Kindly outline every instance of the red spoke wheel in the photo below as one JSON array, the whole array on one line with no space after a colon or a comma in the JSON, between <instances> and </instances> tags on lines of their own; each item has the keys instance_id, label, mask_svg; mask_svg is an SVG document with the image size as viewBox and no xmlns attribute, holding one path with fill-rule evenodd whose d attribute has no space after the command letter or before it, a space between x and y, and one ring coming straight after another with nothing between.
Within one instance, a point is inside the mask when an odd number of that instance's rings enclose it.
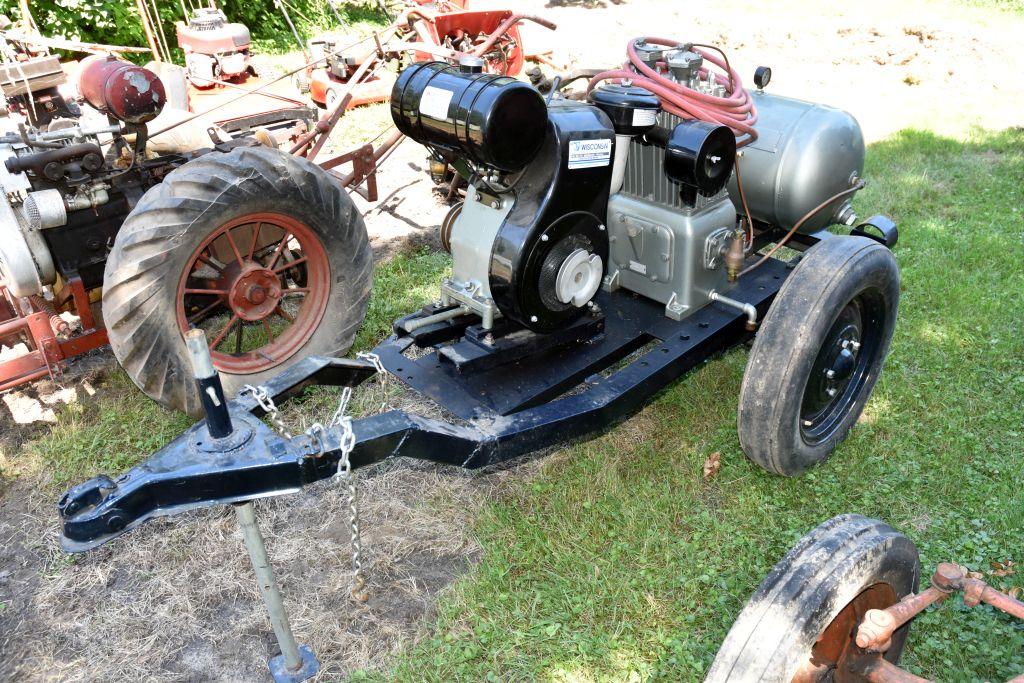
<instances>
[{"instance_id":1,"label":"red spoke wheel","mask_svg":"<svg viewBox=\"0 0 1024 683\"><path fill-rule=\"evenodd\" d=\"M291 358L305 343L322 320L327 307L330 289L330 270L327 253L315 232L307 225L291 216L269 212L240 215L215 229L194 251L179 280L177 318L182 333L196 326L206 331L216 368L228 373L247 374L265 371ZM213 279L203 279L202 273Z\"/></svg>"},{"instance_id":2,"label":"red spoke wheel","mask_svg":"<svg viewBox=\"0 0 1024 683\"><path fill-rule=\"evenodd\" d=\"M215 363L229 396L246 384L258 384L309 355L339 355L347 352L364 317L370 291L372 256L364 223L347 194L327 172L307 161L267 147L240 147L228 153L212 152L181 166L143 196L118 233L105 271L103 312L114 353L132 380L156 401L195 415L201 410L184 344L184 333L193 327L205 330Z\"/></svg>"},{"instance_id":3,"label":"red spoke wheel","mask_svg":"<svg viewBox=\"0 0 1024 683\"><path fill-rule=\"evenodd\" d=\"M839 515L808 533L770 572L735 620L707 675L706 683L761 681L790 681L794 683L863 681L862 667L871 659L884 656L868 654L858 648L854 641L857 628L867 610L887 608L917 590L920 568L917 550L909 539L882 522L857 515ZM909 631L909 623L896 631L883 659L894 665L899 660Z\"/></svg>"}]
</instances>

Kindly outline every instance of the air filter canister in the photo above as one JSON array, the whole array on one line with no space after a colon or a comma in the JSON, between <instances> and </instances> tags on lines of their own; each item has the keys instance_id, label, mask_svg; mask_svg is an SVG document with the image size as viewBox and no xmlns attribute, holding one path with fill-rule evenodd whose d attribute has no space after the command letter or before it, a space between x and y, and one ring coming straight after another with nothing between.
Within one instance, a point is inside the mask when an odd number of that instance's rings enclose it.
<instances>
[{"instance_id":1,"label":"air filter canister","mask_svg":"<svg viewBox=\"0 0 1024 683\"><path fill-rule=\"evenodd\" d=\"M400 74L392 91L391 110L394 123L401 132L420 143L452 152L478 165L506 172L519 171L534 158L544 140L547 122L547 107L541 94L529 85L515 79L491 74L467 72L445 62L426 62L412 65Z\"/></svg>"}]
</instances>

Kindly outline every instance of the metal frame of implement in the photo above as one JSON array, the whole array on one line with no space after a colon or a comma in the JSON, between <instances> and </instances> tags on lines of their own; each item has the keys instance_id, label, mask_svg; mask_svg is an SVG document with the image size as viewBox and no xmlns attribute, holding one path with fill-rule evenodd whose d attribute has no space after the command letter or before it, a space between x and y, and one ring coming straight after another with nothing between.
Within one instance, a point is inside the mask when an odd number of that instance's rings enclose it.
<instances>
[{"instance_id":1,"label":"metal frame of implement","mask_svg":"<svg viewBox=\"0 0 1024 683\"><path fill-rule=\"evenodd\" d=\"M599 295L598 303L606 311L604 339L616 334L616 328L633 326L632 332L618 335L617 346L558 376L516 387L522 399L497 411L479 407L465 424L455 424L394 410L352 421L355 445L349 457L353 470L392 457L410 457L474 469L600 432L638 412L654 395L704 361L750 338L744 313L713 302L679 323L649 312L661 308L630 294ZM211 438L206 420L200 421L147 460L114 480L102 475L71 488L57 503L62 525L61 544L71 553L97 547L152 518L200 508L298 492L301 487L335 475L340 454L341 431L329 428L318 437L303 435L283 439L258 418L266 414L254 397L242 394L224 407L235 429L228 438ZM377 373L373 362L311 356L263 385L278 406L311 385L356 386ZM763 316L793 266L773 258L741 281L732 295L754 304ZM395 334L374 349L391 374L408 383L409 373L396 370L412 340ZM548 352L581 357L591 351L578 345ZM432 393L444 403L451 388L438 383ZM517 375L506 367L497 376L515 384ZM551 368L543 356L526 360ZM625 366L602 376L625 358ZM506 387L492 386L493 394L501 395ZM804 249L818 240L803 237ZM633 310L639 313L622 320L623 313Z\"/></svg>"},{"instance_id":2,"label":"metal frame of implement","mask_svg":"<svg viewBox=\"0 0 1024 683\"><path fill-rule=\"evenodd\" d=\"M462 373L438 354L439 346L467 331L458 319L389 337L374 350L388 372L424 395L432 397L466 422L455 424L394 410L352 421L355 443L349 457L353 470L393 457L410 457L475 469L597 433L637 413L653 396L705 360L751 338L743 312L712 302L679 322L661 316L661 307L636 295L618 292L598 295L603 331L585 342L570 338L558 347L527 355L522 366L509 361L499 367ZM243 393L211 415L194 425L146 461L115 479L101 475L69 489L57 503L62 526L61 543L68 552L82 552L103 544L154 517L171 515L194 509L293 493L305 485L334 476L341 453L341 430L327 429L317 437L302 434L289 439L279 436L259 419L266 413L254 396ZM378 372L371 361L310 357L268 381L263 388L278 406L312 385L355 387ZM741 280L730 296L754 305L762 317L796 263L772 259ZM893 247L898 237L896 226L888 217L876 216L852 230ZM803 251L829 235L825 233L795 236L789 246ZM212 438L208 424L215 420L235 424L228 437ZM753 251L779 237L778 230L760 230ZM402 354L416 343L434 352L413 360Z\"/></svg>"}]
</instances>

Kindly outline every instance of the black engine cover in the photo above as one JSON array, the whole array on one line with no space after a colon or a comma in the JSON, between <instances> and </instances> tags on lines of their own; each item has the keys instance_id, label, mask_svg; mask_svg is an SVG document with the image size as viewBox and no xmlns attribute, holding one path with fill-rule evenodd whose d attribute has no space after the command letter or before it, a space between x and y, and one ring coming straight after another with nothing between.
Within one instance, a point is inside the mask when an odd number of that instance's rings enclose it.
<instances>
[{"instance_id":1,"label":"black engine cover","mask_svg":"<svg viewBox=\"0 0 1024 683\"><path fill-rule=\"evenodd\" d=\"M536 332L548 332L569 324L587 309L559 302L554 295L554 279L560 265L573 250L581 248L598 255L607 265L608 239L605 224L616 135L608 116L594 106L572 100L555 100L549 106L546 133L540 150L514 183L515 204L499 230L492 249L489 276L490 291L502 314Z\"/></svg>"}]
</instances>

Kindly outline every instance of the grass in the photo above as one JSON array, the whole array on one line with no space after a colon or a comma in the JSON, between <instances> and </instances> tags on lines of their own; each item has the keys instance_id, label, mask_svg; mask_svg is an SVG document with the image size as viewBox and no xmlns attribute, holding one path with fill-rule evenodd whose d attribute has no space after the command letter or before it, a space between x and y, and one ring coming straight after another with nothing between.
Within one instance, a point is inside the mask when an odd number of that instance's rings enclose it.
<instances>
[{"instance_id":1,"label":"grass","mask_svg":"<svg viewBox=\"0 0 1024 683\"><path fill-rule=\"evenodd\" d=\"M438 614L420 642L401 654L391 670L361 672L356 678L374 680L544 680L548 681L699 680L744 602L777 559L807 530L837 513L856 512L881 518L910 535L921 551L923 572L950 558L983 572L996 561L1024 562L1019 530L1023 527L1024 360L1019 294L1023 289L1024 129L997 132L974 131L961 141L909 130L871 147L867 172L872 184L857 198L860 211L885 210L899 221L902 239L896 251L904 280L899 322L887 368L858 427L830 461L796 480L765 474L743 456L735 435L735 410L747 353L739 349L701 368L659 396L638 416L600 437L552 456L534 479L515 478L506 497L486 502L474 530L483 549L480 563L440 600ZM32 444L28 452L54 473L55 486L128 467L184 427L188 420L155 407L118 372L108 379L116 390L90 409L72 408L52 433ZM954 681L1004 680L1024 671L1024 624L984 606L969 610L956 598L916 619L903 664L919 675ZM425 252L399 256L378 268L370 310L355 349L367 349L388 332L392 320L431 299L449 264L446 256ZM720 451L723 469L708 482L700 473L706 457ZM998 588L1024 587L1024 574L986 578Z\"/></svg>"}]
</instances>

